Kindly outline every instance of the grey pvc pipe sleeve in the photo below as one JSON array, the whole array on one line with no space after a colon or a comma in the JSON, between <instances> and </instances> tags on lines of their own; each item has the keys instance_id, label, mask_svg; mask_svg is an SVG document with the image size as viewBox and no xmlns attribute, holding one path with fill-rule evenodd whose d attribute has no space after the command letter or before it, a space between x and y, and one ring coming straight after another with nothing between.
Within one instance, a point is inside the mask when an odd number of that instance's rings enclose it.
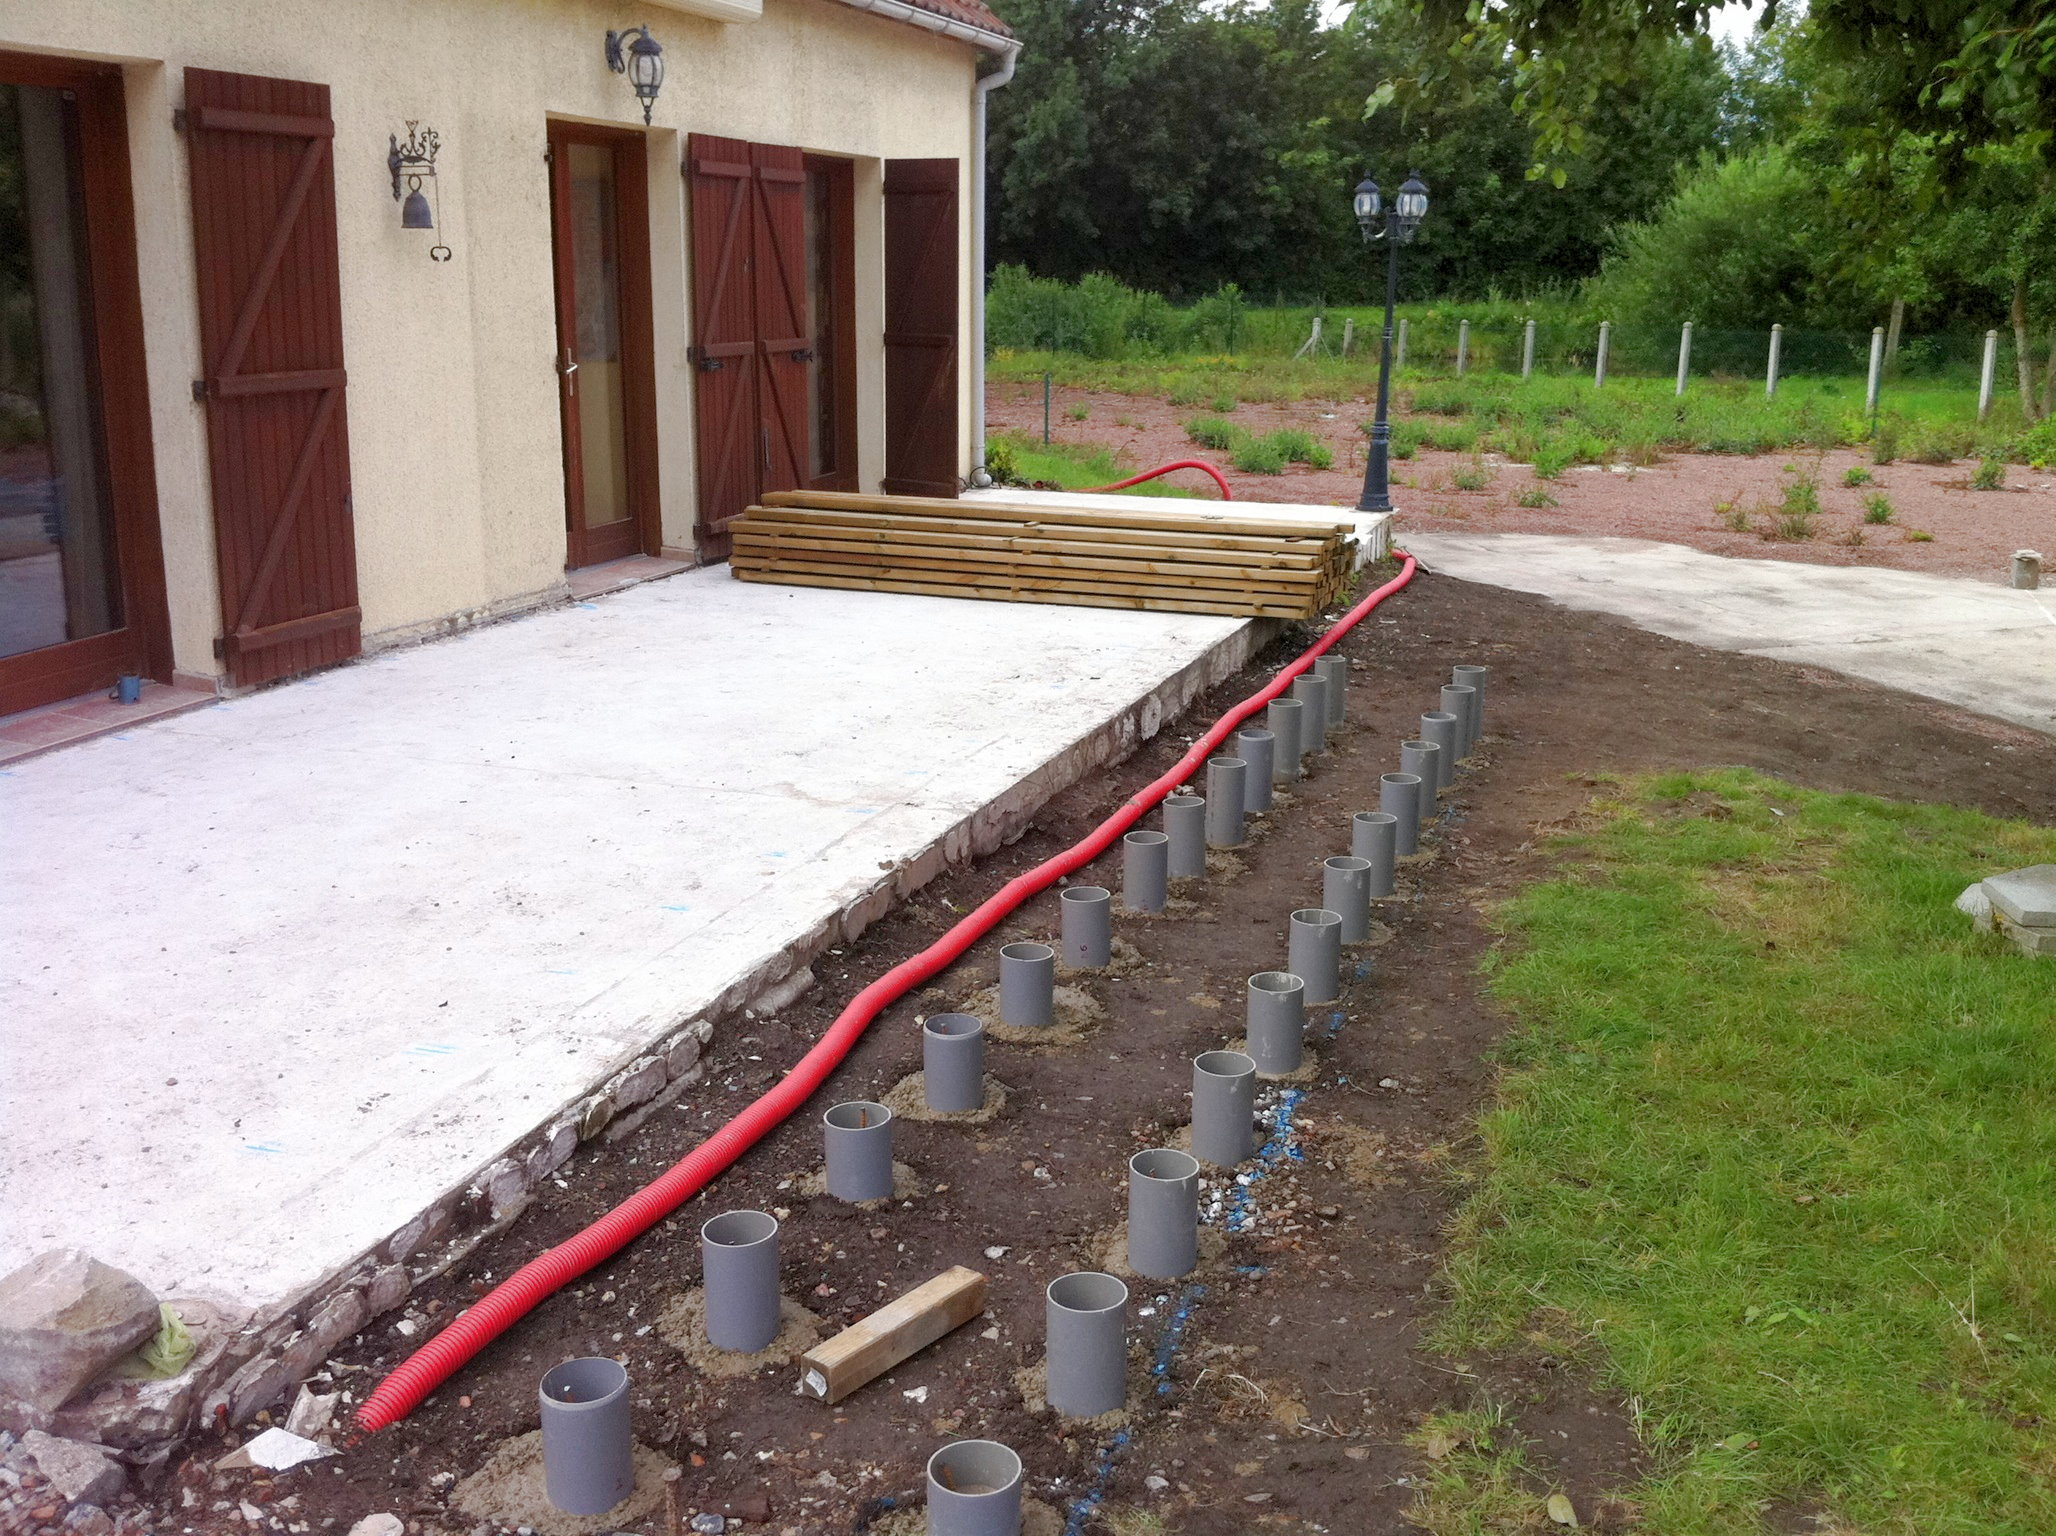
<instances>
[{"instance_id":1,"label":"grey pvc pipe sleeve","mask_svg":"<svg viewBox=\"0 0 2056 1536\"><path fill-rule=\"evenodd\" d=\"M973 1015L963 1014L930 1015L923 1025L923 1098L930 1111L957 1113L979 1110L984 1104L985 1032L983 1022Z\"/></svg>"},{"instance_id":2,"label":"grey pvc pipe sleeve","mask_svg":"<svg viewBox=\"0 0 2056 1536\"><path fill-rule=\"evenodd\" d=\"M1460 664L1452 667L1451 682L1473 688L1471 729L1473 741L1483 736L1485 697L1490 668L1482 665Z\"/></svg>"},{"instance_id":3,"label":"grey pvc pipe sleeve","mask_svg":"<svg viewBox=\"0 0 2056 1536\"><path fill-rule=\"evenodd\" d=\"M1123 837L1123 904L1129 911L1159 913L1166 909L1168 894L1168 835L1158 831L1131 831Z\"/></svg>"},{"instance_id":4,"label":"grey pvc pipe sleeve","mask_svg":"<svg viewBox=\"0 0 2056 1536\"><path fill-rule=\"evenodd\" d=\"M1017 1454L997 1441L960 1439L932 1454L927 1465L927 1536L1020 1536L1022 1513L1022 1464Z\"/></svg>"},{"instance_id":5,"label":"grey pvc pipe sleeve","mask_svg":"<svg viewBox=\"0 0 2056 1536\"><path fill-rule=\"evenodd\" d=\"M850 1101L832 1107L823 1114L826 1192L833 1198L853 1203L889 1199L892 1194L893 1114L884 1104L866 1101Z\"/></svg>"},{"instance_id":6,"label":"grey pvc pipe sleeve","mask_svg":"<svg viewBox=\"0 0 2056 1536\"><path fill-rule=\"evenodd\" d=\"M1240 758L1220 756L1208 759L1205 832L1208 847L1233 848L1243 844L1244 835L1246 763Z\"/></svg>"},{"instance_id":7,"label":"grey pvc pipe sleeve","mask_svg":"<svg viewBox=\"0 0 2056 1536\"><path fill-rule=\"evenodd\" d=\"M1111 960L1111 892L1097 886L1071 886L1059 893L1061 963L1073 969L1095 969L1105 967Z\"/></svg>"},{"instance_id":8,"label":"grey pvc pipe sleeve","mask_svg":"<svg viewBox=\"0 0 2056 1536\"><path fill-rule=\"evenodd\" d=\"M1408 772L1382 774L1380 781L1380 810L1394 818L1394 850L1396 858L1410 856L1418 852L1418 834L1422 788L1426 781L1418 775Z\"/></svg>"},{"instance_id":9,"label":"grey pvc pipe sleeve","mask_svg":"<svg viewBox=\"0 0 2056 1536\"><path fill-rule=\"evenodd\" d=\"M1255 1059L1247 1053L1221 1050L1202 1053L1193 1059L1192 1098L1192 1153L1203 1162L1231 1168L1248 1159L1255 1151L1254 1123Z\"/></svg>"},{"instance_id":10,"label":"grey pvc pipe sleeve","mask_svg":"<svg viewBox=\"0 0 2056 1536\"><path fill-rule=\"evenodd\" d=\"M1046 1288L1046 1330L1047 1402L1059 1415L1090 1419L1125 1406L1127 1353L1125 1330L1128 1289L1116 1276L1090 1270L1061 1276Z\"/></svg>"},{"instance_id":11,"label":"grey pvc pipe sleeve","mask_svg":"<svg viewBox=\"0 0 2056 1536\"><path fill-rule=\"evenodd\" d=\"M1395 895L1395 863L1397 818L1386 812L1356 812L1352 818L1351 852L1353 856L1366 860L1370 866L1369 893L1373 901Z\"/></svg>"},{"instance_id":12,"label":"grey pvc pipe sleeve","mask_svg":"<svg viewBox=\"0 0 2056 1536\"><path fill-rule=\"evenodd\" d=\"M1354 856L1336 856L1325 859L1323 865L1323 907L1341 917L1340 943L1346 945L1363 943L1370 935L1370 893L1372 866L1369 860Z\"/></svg>"},{"instance_id":13,"label":"grey pvc pipe sleeve","mask_svg":"<svg viewBox=\"0 0 2056 1536\"><path fill-rule=\"evenodd\" d=\"M1306 987L1302 977L1290 971L1270 971L1250 976L1246 984L1246 1045L1256 1071L1269 1076L1288 1076L1302 1065L1305 1018Z\"/></svg>"},{"instance_id":14,"label":"grey pvc pipe sleeve","mask_svg":"<svg viewBox=\"0 0 2056 1536\"><path fill-rule=\"evenodd\" d=\"M1437 790L1446 789L1453 780L1458 748L1456 716L1446 711L1438 710L1424 713L1420 718L1420 739L1433 743L1440 749L1436 760Z\"/></svg>"},{"instance_id":15,"label":"grey pvc pipe sleeve","mask_svg":"<svg viewBox=\"0 0 2056 1536\"><path fill-rule=\"evenodd\" d=\"M1206 806L1202 796L1187 794L1171 794L1162 803L1162 827L1169 838L1168 872L1172 879L1204 877L1205 872L1205 828Z\"/></svg>"},{"instance_id":16,"label":"grey pvc pipe sleeve","mask_svg":"<svg viewBox=\"0 0 2056 1536\"><path fill-rule=\"evenodd\" d=\"M718 1349L751 1355L768 1347L779 1332L779 1223L768 1213L749 1209L719 1213L700 1228L704 1283L704 1313L708 1342Z\"/></svg>"},{"instance_id":17,"label":"grey pvc pipe sleeve","mask_svg":"<svg viewBox=\"0 0 2056 1536\"><path fill-rule=\"evenodd\" d=\"M1137 1274L1154 1279L1177 1279L1197 1267L1198 1161L1188 1153L1160 1147L1138 1152L1129 1161L1128 1263Z\"/></svg>"},{"instance_id":18,"label":"grey pvc pipe sleeve","mask_svg":"<svg viewBox=\"0 0 2056 1536\"><path fill-rule=\"evenodd\" d=\"M1053 1003L1057 951L1052 946L1031 942L1016 942L1001 947L1000 954L999 1002L1001 1022L1010 1026L1028 1028L1047 1028L1054 1022Z\"/></svg>"},{"instance_id":19,"label":"grey pvc pipe sleeve","mask_svg":"<svg viewBox=\"0 0 2056 1536\"><path fill-rule=\"evenodd\" d=\"M544 1374L538 1389L546 1495L553 1508L576 1517L603 1514L628 1498L635 1484L627 1370L613 1358L593 1357L565 1361Z\"/></svg>"},{"instance_id":20,"label":"grey pvc pipe sleeve","mask_svg":"<svg viewBox=\"0 0 2056 1536\"><path fill-rule=\"evenodd\" d=\"M1401 772L1418 776L1420 782L1417 798L1417 819L1419 829L1424 830L1438 813L1437 792L1439 785L1439 761L1442 755L1440 747L1433 741L1416 740L1401 743Z\"/></svg>"},{"instance_id":21,"label":"grey pvc pipe sleeve","mask_svg":"<svg viewBox=\"0 0 2056 1536\"><path fill-rule=\"evenodd\" d=\"M1266 729L1246 728L1237 732L1232 741L1234 754L1246 763L1243 788L1245 811L1251 814L1269 812L1273 805L1274 749L1276 742L1275 734Z\"/></svg>"},{"instance_id":22,"label":"grey pvc pipe sleeve","mask_svg":"<svg viewBox=\"0 0 2056 1536\"><path fill-rule=\"evenodd\" d=\"M1342 725L1346 718L1346 693L1349 664L1346 658L1331 653L1316 659L1314 671L1322 678L1326 687L1327 723L1330 728Z\"/></svg>"},{"instance_id":23,"label":"grey pvc pipe sleeve","mask_svg":"<svg viewBox=\"0 0 2056 1536\"><path fill-rule=\"evenodd\" d=\"M1343 919L1339 914L1327 909L1301 909L1292 913L1289 924L1288 961L1291 971L1305 983L1305 1002L1309 1005L1331 1003L1339 997L1340 944Z\"/></svg>"},{"instance_id":24,"label":"grey pvc pipe sleeve","mask_svg":"<svg viewBox=\"0 0 2056 1536\"><path fill-rule=\"evenodd\" d=\"M1457 732L1457 758L1461 760L1470 757L1474 741L1471 725L1471 691L1466 685L1444 685L1440 692L1441 711L1455 716Z\"/></svg>"},{"instance_id":25,"label":"grey pvc pipe sleeve","mask_svg":"<svg viewBox=\"0 0 2056 1536\"><path fill-rule=\"evenodd\" d=\"M1328 716L1326 683L1317 673L1306 673L1294 680L1290 695L1303 705L1300 746L1302 757L1310 753L1325 750Z\"/></svg>"},{"instance_id":26,"label":"grey pvc pipe sleeve","mask_svg":"<svg viewBox=\"0 0 2056 1536\"><path fill-rule=\"evenodd\" d=\"M1271 701L1267 708L1266 723L1274 737L1273 784L1292 782L1301 776L1301 722L1306 709L1297 699L1279 698Z\"/></svg>"}]
</instances>

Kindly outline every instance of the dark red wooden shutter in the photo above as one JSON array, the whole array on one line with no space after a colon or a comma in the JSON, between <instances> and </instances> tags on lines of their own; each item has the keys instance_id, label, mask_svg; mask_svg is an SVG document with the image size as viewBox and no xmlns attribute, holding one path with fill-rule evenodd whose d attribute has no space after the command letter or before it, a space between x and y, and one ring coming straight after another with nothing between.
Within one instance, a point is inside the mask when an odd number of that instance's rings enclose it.
<instances>
[{"instance_id":1,"label":"dark red wooden shutter","mask_svg":"<svg viewBox=\"0 0 2056 1536\"><path fill-rule=\"evenodd\" d=\"M807 365L812 343L808 314L805 227L806 180L803 151L781 146L751 145L754 189L753 271L758 351L759 430L761 445L759 492L794 489L809 479L811 427L808 414Z\"/></svg>"},{"instance_id":2,"label":"dark red wooden shutter","mask_svg":"<svg viewBox=\"0 0 2056 1536\"><path fill-rule=\"evenodd\" d=\"M694 134L687 145L692 230L699 546L703 559L725 558L729 551L727 524L755 499L763 443L758 430L755 367L758 349L752 271L754 234L751 146L745 141Z\"/></svg>"},{"instance_id":3,"label":"dark red wooden shutter","mask_svg":"<svg viewBox=\"0 0 2056 1536\"><path fill-rule=\"evenodd\" d=\"M953 497L959 492L957 373L959 281L959 162L953 158L887 160L884 181L885 264L885 409L886 447L883 487L887 493Z\"/></svg>"},{"instance_id":4,"label":"dark red wooden shutter","mask_svg":"<svg viewBox=\"0 0 2056 1536\"><path fill-rule=\"evenodd\" d=\"M185 83L208 435L224 636L219 644L234 684L251 685L338 662L360 652L360 628L351 504L329 91L322 85L188 68Z\"/></svg>"}]
</instances>

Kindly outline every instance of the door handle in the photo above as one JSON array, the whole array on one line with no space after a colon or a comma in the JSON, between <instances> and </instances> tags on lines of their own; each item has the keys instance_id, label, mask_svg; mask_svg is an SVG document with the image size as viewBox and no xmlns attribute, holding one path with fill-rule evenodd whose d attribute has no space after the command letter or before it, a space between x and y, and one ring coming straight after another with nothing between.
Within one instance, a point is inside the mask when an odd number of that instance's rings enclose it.
<instances>
[{"instance_id":1,"label":"door handle","mask_svg":"<svg viewBox=\"0 0 2056 1536\"><path fill-rule=\"evenodd\" d=\"M697 358L696 365L699 370L705 372L720 371L724 366L723 360L710 357L703 353Z\"/></svg>"},{"instance_id":2,"label":"door handle","mask_svg":"<svg viewBox=\"0 0 2056 1536\"><path fill-rule=\"evenodd\" d=\"M790 354L791 359L796 362L805 362L814 361L816 354L812 347L800 347L792 350Z\"/></svg>"}]
</instances>

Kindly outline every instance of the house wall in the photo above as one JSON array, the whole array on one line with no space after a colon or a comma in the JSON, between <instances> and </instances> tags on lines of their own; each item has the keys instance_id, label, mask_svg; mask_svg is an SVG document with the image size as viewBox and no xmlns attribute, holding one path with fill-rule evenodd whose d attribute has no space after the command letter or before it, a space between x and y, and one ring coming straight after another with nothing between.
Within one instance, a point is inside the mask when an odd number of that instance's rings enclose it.
<instances>
[{"instance_id":1,"label":"house wall","mask_svg":"<svg viewBox=\"0 0 2056 1536\"><path fill-rule=\"evenodd\" d=\"M959 257L969 269L969 148L975 56L971 47L824 0L766 0L761 19L727 22L666 7L580 0L0 0L0 48L121 61L126 73L159 494L176 665L186 674L215 674L219 622L203 411L190 394L201 369L186 154L171 124L187 65L320 82L331 87L357 559L366 647L403 640L546 599L562 588L565 542L545 129L548 118L641 128L640 104L602 59L604 31L646 21L664 49L668 72L648 133L661 520L665 547L689 552L696 520L687 202L680 164L686 134L706 132L855 158L860 476L869 490L883 469L881 161L894 157L956 156L965 169ZM440 230L402 231L384 156L411 119L439 131ZM959 367L960 464L968 461L972 416ZM426 250L439 237L455 251L448 264L431 263ZM958 334L968 338L971 285L966 281Z\"/></svg>"}]
</instances>

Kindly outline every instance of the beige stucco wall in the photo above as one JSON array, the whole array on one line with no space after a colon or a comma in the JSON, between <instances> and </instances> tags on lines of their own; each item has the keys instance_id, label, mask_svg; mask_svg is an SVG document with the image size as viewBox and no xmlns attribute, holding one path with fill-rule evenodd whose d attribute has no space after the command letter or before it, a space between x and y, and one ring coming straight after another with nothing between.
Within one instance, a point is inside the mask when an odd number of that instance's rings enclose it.
<instances>
[{"instance_id":1,"label":"beige stucco wall","mask_svg":"<svg viewBox=\"0 0 2056 1536\"><path fill-rule=\"evenodd\" d=\"M647 20L669 66L649 137L660 493L664 545L689 550L695 523L687 201L679 163L686 133L707 132L856 158L860 471L868 488L882 471L882 221L878 205L882 160L910 156L957 156L968 175L975 55L970 47L824 0L766 0L760 20L728 23L655 6L634 15L605 0L0 0L0 48L80 54L126 64L155 446L176 662L183 672L214 674L218 613L202 410L189 393L200 367L185 152L171 124L187 65L322 82L331 87L358 572L367 643L389 642L531 602L561 586L565 552L545 137L549 117L640 128L640 106L601 58L605 30ZM436 236L401 229L385 165L387 140L412 118L439 130L442 228ZM969 456L971 409L959 367L960 469ZM449 264L430 263L426 249L439 235L456 253ZM965 283L958 332L968 338L971 291ZM969 212L958 236L968 272Z\"/></svg>"}]
</instances>

